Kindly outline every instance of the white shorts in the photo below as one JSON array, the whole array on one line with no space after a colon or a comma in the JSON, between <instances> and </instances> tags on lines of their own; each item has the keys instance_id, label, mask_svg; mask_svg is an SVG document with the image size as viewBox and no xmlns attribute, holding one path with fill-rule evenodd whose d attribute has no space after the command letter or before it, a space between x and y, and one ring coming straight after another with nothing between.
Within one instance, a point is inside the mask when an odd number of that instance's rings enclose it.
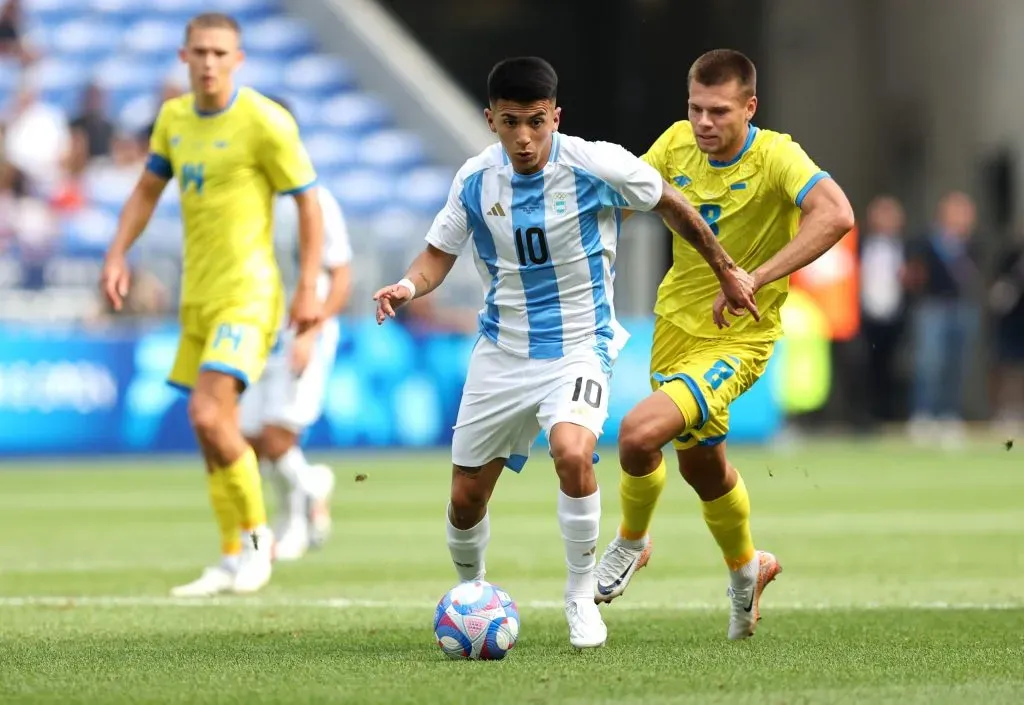
<instances>
[{"instance_id":1,"label":"white shorts","mask_svg":"<svg viewBox=\"0 0 1024 705\"><path fill-rule=\"evenodd\" d=\"M279 343L269 357L264 371L259 380L242 394L240 408L240 425L244 436L257 437L266 426L277 426L299 435L318 420L322 412L325 393L330 373L334 366L339 336L338 321L330 320L325 322L306 368L297 378L290 368L291 345L295 331L282 331Z\"/></svg>"},{"instance_id":2,"label":"white shorts","mask_svg":"<svg viewBox=\"0 0 1024 705\"><path fill-rule=\"evenodd\" d=\"M452 463L465 467L479 467L497 458L507 458L506 467L519 473L529 456L531 448L541 429L547 434L556 423L568 422L587 428L599 439L608 413L609 377L597 353L590 347L581 347L558 359L523 359L503 351L486 337L481 337L472 353L452 442Z\"/></svg>"}]
</instances>

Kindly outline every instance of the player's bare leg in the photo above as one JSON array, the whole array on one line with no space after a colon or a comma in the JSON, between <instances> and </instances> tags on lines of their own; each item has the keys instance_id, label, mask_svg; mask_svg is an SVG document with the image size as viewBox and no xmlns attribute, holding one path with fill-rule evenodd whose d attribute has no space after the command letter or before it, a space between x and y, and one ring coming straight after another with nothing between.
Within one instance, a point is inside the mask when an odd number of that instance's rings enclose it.
<instances>
[{"instance_id":1,"label":"player's bare leg","mask_svg":"<svg viewBox=\"0 0 1024 705\"><path fill-rule=\"evenodd\" d=\"M565 610L570 633L570 643L577 648L601 647L607 641L607 629L593 599L595 588L594 568L601 513L600 494L593 466L594 451L597 440L593 432L586 428L572 423L562 422L554 424L549 433L549 445L559 479L558 519L565 546L568 575L565 594Z\"/></svg>"},{"instance_id":2,"label":"player's bare leg","mask_svg":"<svg viewBox=\"0 0 1024 705\"><path fill-rule=\"evenodd\" d=\"M454 566L461 582L484 579L486 573L485 554L490 536L489 518L487 507L497 481L505 465L506 458L498 458L478 467L453 466L450 500L447 510L447 542Z\"/></svg>"},{"instance_id":3,"label":"player's bare leg","mask_svg":"<svg viewBox=\"0 0 1024 705\"><path fill-rule=\"evenodd\" d=\"M735 468L728 463L725 450L726 442L712 446L696 446L677 452L681 474L696 492L702 501L704 519L722 551L730 572L730 584L727 592L731 600L731 611L728 635L729 639L742 639L753 635L759 618L759 601L764 589L783 569L773 554L755 550L749 526L750 503L744 482Z\"/></svg>"},{"instance_id":4,"label":"player's bare leg","mask_svg":"<svg viewBox=\"0 0 1024 705\"><path fill-rule=\"evenodd\" d=\"M623 516L617 535L604 551L596 571L595 601L609 603L623 593L636 572L647 564L652 549L649 530L655 507L666 482L666 470L662 448L685 431L686 420L673 399L663 392L656 391L638 404L626 415L620 427L618 444L621 469L619 490Z\"/></svg>"},{"instance_id":5,"label":"player's bare leg","mask_svg":"<svg viewBox=\"0 0 1024 705\"><path fill-rule=\"evenodd\" d=\"M333 472L324 465L310 466L298 442L298 434L291 429L269 424L264 427L254 446L263 460L273 484L279 492L278 504L281 518L275 529L276 540L274 556L278 560L294 560L300 558L313 545L320 545L325 541L330 529L330 498L335 484Z\"/></svg>"},{"instance_id":6,"label":"player's bare leg","mask_svg":"<svg viewBox=\"0 0 1024 705\"><path fill-rule=\"evenodd\" d=\"M257 591L270 580L271 569L272 535L266 525L266 515L256 455L238 429L238 401L241 385L234 377L218 371L202 370L189 400L189 417L207 464L211 499L219 524L224 552L240 551L237 569L229 589L241 593ZM200 590L189 590L191 584L174 589L177 595L201 594Z\"/></svg>"}]
</instances>

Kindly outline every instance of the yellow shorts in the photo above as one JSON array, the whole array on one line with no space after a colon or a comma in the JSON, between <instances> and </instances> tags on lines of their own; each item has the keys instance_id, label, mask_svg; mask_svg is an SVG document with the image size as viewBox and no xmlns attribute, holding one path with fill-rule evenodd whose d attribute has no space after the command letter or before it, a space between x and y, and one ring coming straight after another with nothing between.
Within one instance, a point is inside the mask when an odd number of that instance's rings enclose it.
<instances>
[{"instance_id":1,"label":"yellow shorts","mask_svg":"<svg viewBox=\"0 0 1024 705\"><path fill-rule=\"evenodd\" d=\"M674 324L657 316L653 338L651 366L652 389L662 391L669 395L680 409L693 408L690 399L696 399L701 418L691 421L690 427L672 443L679 450L699 445L712 446L724 441L728 433L729 406L763 374L774 347L774 340L762 338L701 338L692 336Z\"/></svg>"},{"instance_id":2,"label":"yellow shorts","mask_svg":"<svg viewBox=\"0 0 1024 705\"><path fill-rule=\"evenodd\" d=\"M193 388L201 370L219 371L236 378L246 387L255 383L262 373L268 356L276 341L283 313L282 298L276 298L242 302L233 301L183 305L180 312L181 337L175 360L168 378L169 385L188 391Z\"/></svg>"}]
</instances>

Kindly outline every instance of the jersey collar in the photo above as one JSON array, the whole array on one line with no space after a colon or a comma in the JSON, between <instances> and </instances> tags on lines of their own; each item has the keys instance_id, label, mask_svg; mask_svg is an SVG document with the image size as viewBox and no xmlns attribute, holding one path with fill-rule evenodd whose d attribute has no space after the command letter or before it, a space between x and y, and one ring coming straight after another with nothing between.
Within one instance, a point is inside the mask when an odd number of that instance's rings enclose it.
<instances>
[{"instance_id":1,"label":"jersey collar","mask_svg":"<svg viewBox=\"0 0 1024 705\"><path fill-rule=\"evenodd\" d=\"M719 161L708 158L709 164L713 167L719 168L732 166L738 162L750 148L756 136L758 129L754 124L749 124L748 135L740 152L735 157L728 161Z\"/></svg>"},{"instance_id":2,"label":"jersey collar","mask_svg":"<svg viewBox=\"0 0 1024 705\"><path fill-rule=\"evenodd\" d=\"M206 118L216 116L222 114L230 109L237 99L240 90L236 87L229 101L225 107L221 109L213 111L203 111L194 105L195 112L198 116Z\"/></svg>"}]
</instances>

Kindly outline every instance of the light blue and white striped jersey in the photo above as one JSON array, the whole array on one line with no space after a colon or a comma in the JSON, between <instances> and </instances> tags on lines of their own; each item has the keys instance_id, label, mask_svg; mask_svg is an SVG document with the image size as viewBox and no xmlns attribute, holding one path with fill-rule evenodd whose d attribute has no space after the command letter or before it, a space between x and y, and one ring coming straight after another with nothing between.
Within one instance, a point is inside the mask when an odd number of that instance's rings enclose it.
<instances>
[{"instance_id":1,"label":"light blue and white striped jersey","mask_svg":"<svg viewBox=\"0 0 1024 705\"><path fill-rule=\"evenodd\" d=\"M593 346L609 366L629 336L615 319L613 301L614 264L623 208L644 211L654 209L662 195L663 180L656 170L620 146L553 133L550 159L542 171L531 175L516 174L499 142L467 161L455 176L447 203L434 220L425 241L448 254L459 255L471 237L476 265L486 290L485 301L479 316L481 333L511 355L540 359L560 358L578 345Z\"/></svg>"}]
</instances>

